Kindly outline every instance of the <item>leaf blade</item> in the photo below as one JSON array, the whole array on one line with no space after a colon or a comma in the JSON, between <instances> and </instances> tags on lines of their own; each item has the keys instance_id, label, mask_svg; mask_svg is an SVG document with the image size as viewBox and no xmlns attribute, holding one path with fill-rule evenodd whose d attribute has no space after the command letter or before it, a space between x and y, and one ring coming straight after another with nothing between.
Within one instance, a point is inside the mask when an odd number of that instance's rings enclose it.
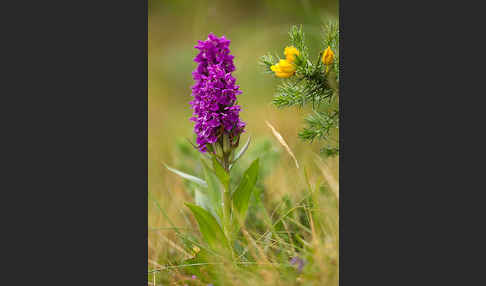
<instances>
[{"instance_id":1,"label":"leaf blade","mask_svg":"<svg viewBox=\"0 0 486 286\"><path fill-rule=\"evenodd\" d=\"M204 239L213 250L220 250L223 245L227 250L229 246L227 239L222 230L220 226L212 214L206 210L198 206L188 203L184 203L191 211L195 217L198 223L200 231Z\"/></svg>"},{"instance_id":2,"label":"leaf blade","mask_svg":"<svg viewBox=\"0 0 486 286\"><path fill-rule=\"evenodd\" d=\"M208 186L206 190L206 195L209 201L208 208L207 210L209 211L217 218L218 222L221 222L222 214L222 194L221 190L217 176L202 159L201 161L201 165L202 163L205 178Z\"/></svg>"},{"instance_id":3,"label":"leaf blade","mask_svg":"<svg viewBox=\"0 0 486 286\"><path fill-rule=\"evenodd\" d=\"M245 144L238 152L235 156L232 162L233 165L244 153L245 153L249 146L251 140L251 136L249 136L248 139Z\"/></svg>"},{"instance_id":4,"label":"leaf blade","mask_svg":"<svg viewBox=\"0 0 486 286\"><path fill-rule=\"evenodd\" d=\"M217 160L214 156L212 160L213 164L213 168L216 175L225 188L228 189L229 187L230 178L228 173L226 171Z\"/></svg>"},{"instance_id":5,"label":"leaf blade","mask_svg":"<svg viewBox=\"0 0 486 286\"><path fill-rule=\"evenodd\" d=\"M232 198L234 209L237 213L239 217L240 221L244 221L248 207L249 201L257 180L259 169L259 158L255 159L249 167L244 173L240 183L235 191L232 196Z\"/></svg>"},{"instance_id":6,"label":"leaf blade","mask_svg":"<svg viewBox=\"0 0 486 286\"><path fill-rule=\"evenodd\" d=\"M185 179L197 184L198 185L202 187L207 188L208 186L208 184L203 180L199 178L170 167L164 163L164 165L168 170Z\"/></svg>"}]
</instances>

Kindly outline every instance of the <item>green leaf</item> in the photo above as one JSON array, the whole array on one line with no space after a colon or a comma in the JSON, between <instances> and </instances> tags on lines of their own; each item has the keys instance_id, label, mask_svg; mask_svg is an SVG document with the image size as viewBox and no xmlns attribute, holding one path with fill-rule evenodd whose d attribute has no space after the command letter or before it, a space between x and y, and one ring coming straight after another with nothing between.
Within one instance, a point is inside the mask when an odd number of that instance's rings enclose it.
<instances>
[{"instance_id":1,"label":"green leaf","mask_svg":"<svg viewBox=\"0 0 486 286\"><path fill-rule=\"evenodd\" d=\"M251 195L257 180L259 169L259 159L257 158L244 173L241 182L236 190L233 194L232 198L234 209L237 213L241 222L244 222L245 217Z\"/></svg>"},{"instance_id":2,"label":"green leaf","mask_svg":"<svg viewBox=\"0 0 486 286\"><path fill-rule=\"evenodd\" d=\"M203 180L199 178L188 174L178 170L170 167L165 164L163 165L170 171L185 179L186 179L203 187L206 188L208 187L208 184Z\"/></svg>"},{"instance_id":3,"label":"green leaf","mask_svg":"<svg viewBox=\"0 0 486 286\"><path fill-rule=\"evenodd\" d=\"M222 214L222 191L219 182L218 177L214 173L207 165L202 159L201 161L205 177L207 184L207 189L205 190L205 194L207 197L208 202L208 206L207 210L209 211L217 218L218 222L221 222Z\"/></svg>"},{"instance_id":4,"label":"green leaf","mask_svg":"<svg viewBox=\"0 0 486 286\"><path fill-rule=\"evenodd\" d=\"M227 190L229 187L230 178L228 173L226 171L217 160L214 156L212 160L213 164L213 168L216 174L220 181Z\"/></svg>"},{"instance_id":5,"label":"green leaf","mask_svg":"<svg viewBox=\"0 0 486 286\"><path fill-rule=\"evenodd\" d=\"M238 152L235 156L232 162L233 163L235 163L245 152L248 148L250 143L251 138L249 135L247 142L245 144Z\"/></svg>"},{"instance_id":6,"label":"green leaf","mask_svg":"<svg viewBox=\"0 0 486 286\"><path fill-rule=\"evenodd\" d=\"M216 219L206 210L198 206L188 203L184 204L191 210L197 221L199 226L200 231L204 239L208 244L210 248L214 250L218 250L222 248L222 247L228 249L229 247L228 241Z\"/></svg>"},{"instance_id":7,"label":"green leaf","mask_svg":"<svg viewBox=\"0 0 486 286\"><path fill-rule=\"evenodd\" d=\"M194 189L195 193L195 201L196 205L201 207L209 211L211 211L211 203L208 198L207 193L207 189L205 190L201 190L197 188Z\"/></svg>"}]
</instances>

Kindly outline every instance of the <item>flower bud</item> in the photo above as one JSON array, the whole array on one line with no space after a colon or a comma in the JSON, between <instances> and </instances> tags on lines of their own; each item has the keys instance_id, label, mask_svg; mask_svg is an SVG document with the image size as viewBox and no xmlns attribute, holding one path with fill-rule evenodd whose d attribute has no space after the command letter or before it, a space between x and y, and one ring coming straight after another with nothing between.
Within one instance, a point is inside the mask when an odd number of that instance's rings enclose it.
<instances>
[{"instance_id":1,"label":"flower bud","mask_svg":"<svg viewBox=\"0 0 486 286\"><path fill-rule=\"evenodd\" d=\"M218 142L214 142L216 143L213 143L214 152L216 156L221 157L223 157L223 150L221 144Z\"/></svg>"},{"instance_id":2,"label":"flower bud","mask_svg":"<svg viewBox=\"0 0 486 286\"><path fill-rule=\"evenodd\" d=\"M231 149L230 138L229 139L229 134L225 133L223 135L223 153L226 154L230 153Z\"/></svg>"},{"instance_id":3,"label":"flower bud","mask_svg":"<svg viewBox=\"0 0 486 286\"><path fill-rule=\"evenodd\" d=\"M212 144L207 144L205 145L207 150L208 151L211 153L214 153L214 149Z\"/></svg>"},{"instance_id":4,"label":"flower bud","mask_svg":"<svg viewBox=\"0 0 486 286\"><path fill-rule=\"evenodd\" d=\"M334 54L332 50L331 51L330 46L328 46L328 47L324 52L322 56L322 60L323 64L328 65L329 65L333 62L334 58Z\"/></svg>"}]
</instances>

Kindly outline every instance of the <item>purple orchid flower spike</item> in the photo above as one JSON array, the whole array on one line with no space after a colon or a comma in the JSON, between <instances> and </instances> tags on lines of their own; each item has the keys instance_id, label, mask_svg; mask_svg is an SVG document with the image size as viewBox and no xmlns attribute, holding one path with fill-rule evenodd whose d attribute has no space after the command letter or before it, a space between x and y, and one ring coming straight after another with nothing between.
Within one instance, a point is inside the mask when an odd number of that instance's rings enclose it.
<instances>
[{"instance_id":1,"label":"purple orchid flower spike","mask_svg":"<svg viewBox=\"0 0 486 286\"><path fill-rule=\"evenodd\" d=\"M199 41L195 48L201 52L193 60L199 64L192 74L196 84L192 87L192 95L195 99L190 102L194 112L191 120L195 122L194 130L197 136L196 142L200 151L204 153L208 151L208 144L212 144L213 150L218 149L213 144L219 144L223 151L223 145L229 148L236 148L239 142L240 134L244 132L245 124L239 117L241 107L236 104L237 100L236 96L240 94L239 86L235 85L236 79L231 75L235 68L233 61L234 56L230 55L230 51L229 47L230 41L223 36L220 39L211 33L205 41ZM226 139L228 144L223 144Z\"/></svg>"}]
</instances>

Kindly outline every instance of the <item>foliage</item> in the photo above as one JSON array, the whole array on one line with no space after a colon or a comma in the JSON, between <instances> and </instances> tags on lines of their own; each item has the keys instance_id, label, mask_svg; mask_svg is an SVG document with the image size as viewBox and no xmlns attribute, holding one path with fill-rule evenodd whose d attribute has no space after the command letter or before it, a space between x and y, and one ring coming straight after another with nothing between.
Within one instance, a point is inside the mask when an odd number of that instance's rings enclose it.
<instances>
[{"instance_id":1,"label":"foliage","mask_svg":"<svg viewBox=\"0 0 486 286\"><path fill-rule=\"evenodd\" d=\"M317 58L309 53L309 49L306 44L305 37L302 27L292 26L289 35L289 43L299 51L293 62L295 71L293 75L287 78L276 72L275 76L283 78L273 99L273 103L277 108L282 108L294 106L302 108L308 105L312 107L313 112L305 118L306 126L298 135L302 140L307 141L321 140L324 144L321 152L331 156L339 153L339 104L338 100L339 96L339 28L338 23L330 22L323 26L322 47L321 52ZM268 54L260 58L260 63L264 66L264 73L273 73L275 69L282 61L278 56ZM322 57L324 53L327 60Z\"/></svg>"},{"instance_id":2,"label":"foliage","mask_svg":"<svg viewBox=\"0 0 486 286\"><path fill-rule=\"evenodd\" d=\"M230 172L229 164L222 164L219 157L216 154L210 153L210 161L206 154L202 153L200 159L203 167L205 180L170 167L166 165L167 169L180 177L198 185L198 189L195 190L195 199L196 205L186 203L198 222L199 227L205 241L210 249L214 251L219 251L223 248L232 252L233 239L235 232L239 230L236 226L241 224L245 220L250 198L256 184L259 167L259 159L257 158L244 173L234 191L230 183ZM246 144L237 154L243 154L248 147ZM209 161L213 164L211 169L205 161ZM233 159L232 166L238 161ZM221 244L226 245L221 248Z\"/></svg>"},{"instance_id":3,"label":"foliage","mask_svg":"<svg viewBox=\"0 0 486 286\"><path fill-rule=\"evenodd\" d=\"M199 228L200 237L193 229L194 222L188 221L186 226L173 226L177 234L176 241L183 249L170 256L169 260L162 257L157 262L159 266L150 265L149 281L155 281L157 285L209 285L327 285L338 286L338 200L331 186L323 183L322 179L308 177L309 171L305 168L291 171L295 177L289 179L301 182L295 190L295 196L285 195L280 198L269 197L267 187L264 182L280 162L281 151L273 146L270 140L261 139L253 141L252 146L231 170L229 184L235 204L232 236L225 234L221 223L222 217L212 214L204 205L186 203ZM204 157L187 142L181 141L177 144L178 150L176 167L206 182L207 167L221 189L225 179L219 179L211 165L212 161ZM204 189L199 182L194 182L190 177L180 176L184 181L189 195L196 196L198 189ZM233 254L224 251L231 247ZM231 246L225 246L227 241L232 241ZM183 251L189 255L182 255Z\"/></svg>"}]
</instances>

